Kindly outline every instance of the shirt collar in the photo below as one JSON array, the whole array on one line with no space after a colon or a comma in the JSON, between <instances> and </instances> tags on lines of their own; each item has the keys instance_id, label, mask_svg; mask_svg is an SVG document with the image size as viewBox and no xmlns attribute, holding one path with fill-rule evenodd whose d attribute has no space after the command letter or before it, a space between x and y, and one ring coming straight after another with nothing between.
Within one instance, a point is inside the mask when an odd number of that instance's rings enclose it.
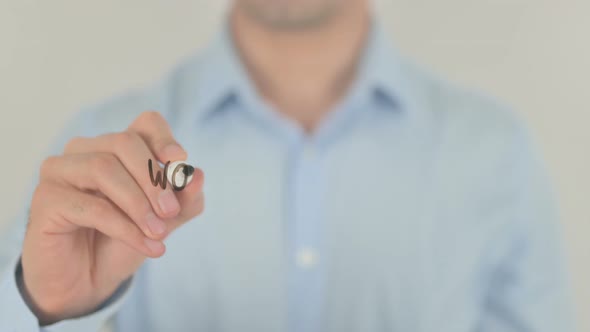
<instances>
[{"instance_id":1,"label":"shirt collar","mask_svg":"<svg viewBox=\"0 0 590 332\"><path fill-rule=\"evenodd\" d=\"M250 99L256 96L254 85L250 80L244 67L239 58L238 52L233 43L229 23L226 23L211 42L205 50L200 59L197 86L195 105L195 109L204 116L207 116L221 110L226 103L239 99Z\"/></svg>"},{"instance_id":2,"label":"shirt collar","mask_svg":"<svg viewBox=\"0 0 590 332\"><path fill-rule=\"evenodd\" d=\"M200 116L206 117L222 110L229 103L237 101L248 103L257 100L257 92L244 67L235 48L228 23L226 23L206 49L198 61L197 88L192 110L198 112ZM385 109L397 110L406 108L405 101L406 97L404 91L406 87L402 73L402 60L387 38L380 23L374 19L356 79L351 89L349 98L353 101L366 102L377 102L386 104Z\"/></svg>"},{"instance_id":3,"label":"shirt collar","mask_svg":"<svg viewBox=\"0 0 590 332\"><path fill-rule=\"evenodd\" d=\"M403 70L402 72L403 61L389 40L382 26L377 20L373 20L370 33L358 70L358 74L351 93L358 93L358 97L370 103L378 102L386 105L385 109L392 110L398 110L403 109L406 105L406 96L404 92L407 85L404 81Z\"/></svg>"}]
</instances>

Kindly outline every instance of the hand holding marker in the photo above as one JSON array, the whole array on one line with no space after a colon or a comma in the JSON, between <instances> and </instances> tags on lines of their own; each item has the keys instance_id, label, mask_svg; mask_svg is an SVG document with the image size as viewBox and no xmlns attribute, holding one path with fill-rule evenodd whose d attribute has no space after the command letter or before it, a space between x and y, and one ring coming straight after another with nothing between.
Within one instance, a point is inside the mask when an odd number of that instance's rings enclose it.
<instances>
[{"instance_id":1,"label":"hand holding marker","mask_svg":"<svg viewBox=\"0 0 590 332\"><path fill-rule=\"evenodd\" d=\"M30 214L21 257L22 268L16 276L19 289L26 303L43 326L65 319L79 317L94 311L133 275L147 257L155 258L164 255L166 248L163 240L172 232L201 213L204 207L203 181L204 177L202 171L183 162L188 155L176 140L166 120L158 112L144 112L125 131L92 137L78 137L69 141L62 154L47 158L41 167L39 180L31 201ZM164 170L157 161L177 160ZM153 173L157 173L156 179L162 186L154 185ZM150 174L146 174L146 159L150 164Z\"/></svg>"}]
</instances>

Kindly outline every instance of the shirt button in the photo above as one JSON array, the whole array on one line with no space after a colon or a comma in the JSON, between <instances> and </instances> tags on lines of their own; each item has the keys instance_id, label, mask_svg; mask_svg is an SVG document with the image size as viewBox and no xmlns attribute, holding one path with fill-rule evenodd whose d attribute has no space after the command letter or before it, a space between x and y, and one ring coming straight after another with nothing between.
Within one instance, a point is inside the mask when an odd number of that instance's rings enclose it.
<instances>
[{"instance_id":1,"label":"shirt button","mask_svg":"<svg viewBox=\"0 0 590 332\"><path fill-rule=\"evenodd\" d=\"M305 248L298 251L296 256L296 260L297 264L300 268L308 269L314 267L317 263L318 259L318 255L317 254L313 249L309 248Z\"/></svg>"}]
</instances>

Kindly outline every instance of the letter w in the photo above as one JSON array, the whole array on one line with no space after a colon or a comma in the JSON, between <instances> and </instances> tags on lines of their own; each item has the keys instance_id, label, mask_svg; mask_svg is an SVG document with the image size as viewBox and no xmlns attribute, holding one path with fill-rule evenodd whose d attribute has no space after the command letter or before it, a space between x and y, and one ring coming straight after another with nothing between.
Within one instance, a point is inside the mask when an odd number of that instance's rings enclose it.
<instances>
[{"instance_id":1,"label":"letter w","mask_svg":"<svg viewBox=\"0 0 590 332\"><path fill-rule=\"evenodd\" d=\"M156 172L156 176L154 177L153 171L152 160L150 159L149 158L148 163L149 173L152 184L156 187L159 185L163 188L161 189L166 189L167 183L167 170L170 163L170 161L168 161L165 165L165 167L163 173L159 170Z\"/></svg>"}]
</instances>

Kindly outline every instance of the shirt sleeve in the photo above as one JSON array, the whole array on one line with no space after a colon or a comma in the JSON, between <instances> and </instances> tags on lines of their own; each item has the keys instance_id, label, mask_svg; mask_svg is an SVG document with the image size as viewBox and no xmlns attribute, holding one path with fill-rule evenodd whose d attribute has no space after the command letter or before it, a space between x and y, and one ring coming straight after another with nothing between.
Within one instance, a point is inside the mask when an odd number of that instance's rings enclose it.
<instances>
[{"instance_id":1,"label":"shirt sleeve","mask_svg":"<svg viewBox=\"0 0 590 332\"><path fill-rule=\"evenodd\" d=\"M12 268L5 273L0 282L0 331L21 332L52 332L97 331L101 329L110 317L114 315L123 303L130 291L132 283L131 279L121 285L113 295L100 306L97 310L90 314L82 317L72 319L64 320L48 326L40 327L38 323L37 317L33 314L24 300L19 288L18 282L20 271L20 259L16 258L10 265Z\"/></svg>"},{"instance_id":2,"label":"shirt sleeve","mask_svg":"<svg viewBox=\"0 0 590 332\"><path fill-rule=\"evenodd\" d=\"M542 162L526 134L514 141L514 152L511 156L511 174L505 174L511 186L509 201L511 205L507 219L513 221L514 229L504 237L508 249L495 268L487 298L480 332L561 331L567 332L575 330L569 282L562 245L557 206Z\"/></svg>"}]
</instances>

